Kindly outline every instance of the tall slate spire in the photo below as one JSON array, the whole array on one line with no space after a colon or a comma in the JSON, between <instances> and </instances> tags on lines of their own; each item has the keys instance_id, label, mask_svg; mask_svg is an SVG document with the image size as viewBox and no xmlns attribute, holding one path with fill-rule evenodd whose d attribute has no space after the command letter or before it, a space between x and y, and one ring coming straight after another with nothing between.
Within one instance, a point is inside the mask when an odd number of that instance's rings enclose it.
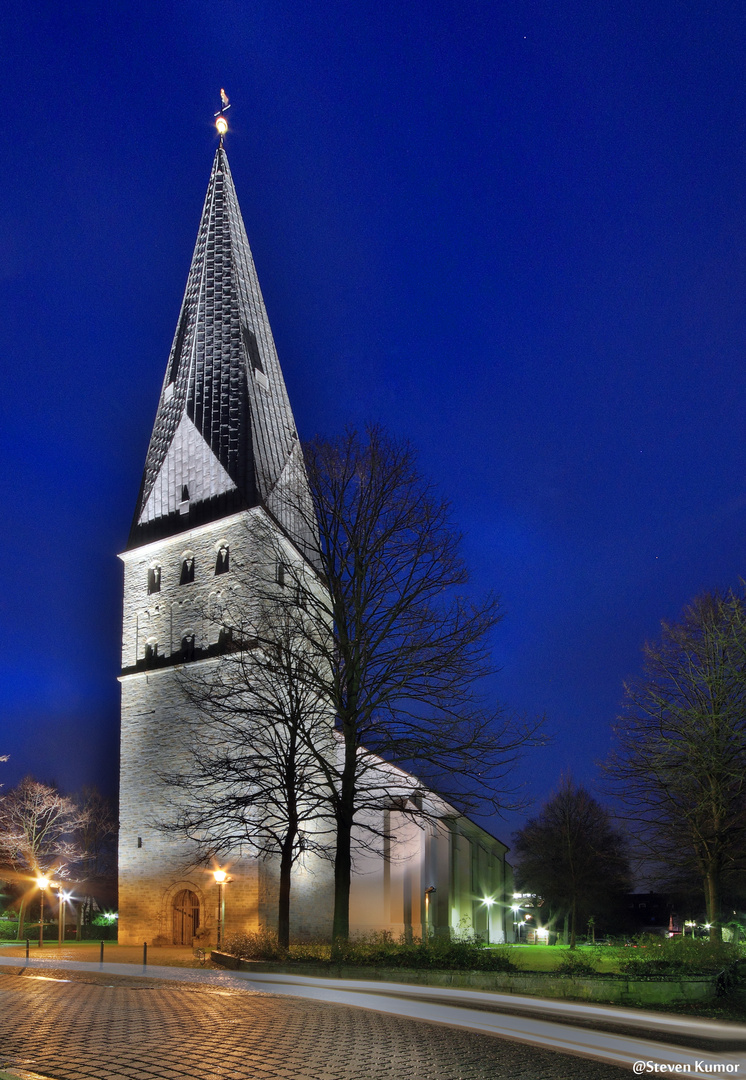
<instances>
[{"instance_id":1,"label":"tall slate spire","mask_svg":"<svg viewBox=\"0 0 746 1080\"><path fill-rule=\"evenodd\" d=\"M182 306L166 371L128 545L133 548L255 506L266 506L292 539L303 546L292 505L299 485L306 484L296 429L226 155L222 142L215 156Z\"/></svg>"}]
</instances>

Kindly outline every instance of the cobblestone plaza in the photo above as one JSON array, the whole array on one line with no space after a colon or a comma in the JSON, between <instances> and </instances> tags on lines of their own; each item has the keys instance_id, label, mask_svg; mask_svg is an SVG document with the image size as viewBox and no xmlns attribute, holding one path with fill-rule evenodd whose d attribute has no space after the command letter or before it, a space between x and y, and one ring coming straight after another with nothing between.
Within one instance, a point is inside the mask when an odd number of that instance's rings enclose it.
<instances>
[{"instance_id":1,"label":"cobblestone plaza","mask_svg":"<svg viewBox=\"0 0 746 1080\"><path fill-rule=\"evenodd\" d=\"M0 972L0 1066L20 1075L29 1074L61 1080L178 1080L182 1078L233 1080L496 1080L513 1077L528 1080L621 1080L628 1070L488 1036L357 1008L327 1004L239 988L223 988L197 982L176 984L161 980L49 970L43 974L19 967Z\"/></svg>"}]
</instances>

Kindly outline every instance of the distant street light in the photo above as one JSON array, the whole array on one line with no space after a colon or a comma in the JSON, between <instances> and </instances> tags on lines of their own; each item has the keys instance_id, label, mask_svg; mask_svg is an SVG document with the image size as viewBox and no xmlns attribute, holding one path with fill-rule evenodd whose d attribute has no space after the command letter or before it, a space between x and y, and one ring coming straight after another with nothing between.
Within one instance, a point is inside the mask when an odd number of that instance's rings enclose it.
<instances>
[{"instance_id":1,"label":"distant street light","mask_svg":"<svg viewBox=\"0 0 746 1080\"><path fill-rule=\"evenodd\" d=\"M230 879L226 871L221 869L213 870L213 877L218 886L218 918L217 941L218 949L222 946L224 938L225 928L225 909L224 886Z\"/></svg>"},{"instance_id":2,"label":"distant street light","mask_svg":"<svg viewBox=\"0 0 746 1080\"><path fill-rule=\"evenodd\" d=\"M513 914L513 921L514 939L517 937L520 944L520 923L518 917L518 913L520 912L521 908L520 904L514 903L511 907Z\"/></svg>"},{"instance_id":3,"label":"distant street light","mask_svg":"<svg viewBox=\"0 0 746 1080\"><path fill-rule=\"evenodd\" d=\"M495 903L495 899L492 897L487 897L483 900L483 904L487 909L487 931L486 944L490 944L491 914L491 908Z\"/></svg>"},{"instance_id":4,"label":"distant street light","mask_svg":"<svg viewBox=\"0 0 746 1080\"><path fill-rule=\"evenodd\" d=\"M61 947L64 943L65 938L66 916L66 904L71 898L73 894L64 892L60 883L58 887L58 943Z\"/></svg>"},{"instance_id":5,"label":"distant street light","mask_svg":"<svg viewBox=\"0 0 746 1080\"><path fill-rule=\"evenodd\" d=\"M424 936L426 940L429 936L430 910L430 898L432 894L436 892L436 888L431 885L425 891L424 897L425 899L425 926L424 928L425 932Z\"/></svg>"},{"instance_id":6,"label":"distant street light","mask_svg":"<svg viewBox=\"0 0 746 1080\"><path fill-rule=\"evenodd\" d=\"M44 891L50 886L50 880L45 876L41 875L36 878L36 884L40 891L40 913L39 936L39 946L41 949L43 942L43 929L44 907Z\"/></svg>"}]
</instances>

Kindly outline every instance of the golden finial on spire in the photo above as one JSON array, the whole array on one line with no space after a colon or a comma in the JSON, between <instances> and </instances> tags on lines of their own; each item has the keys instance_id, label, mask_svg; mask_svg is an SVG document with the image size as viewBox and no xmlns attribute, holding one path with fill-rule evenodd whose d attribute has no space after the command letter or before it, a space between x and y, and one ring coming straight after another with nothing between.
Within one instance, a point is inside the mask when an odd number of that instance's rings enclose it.
<instances>
[{"instance_id":1,"label":"golden finial on spire","mask_svg":"<svg viewBox=\"0 0 746 1080\"><path fill-rule=\"evenodd\" d=\"M220 135L222 145L223 138L228 129L228 125L227 120L224 114L231 106L229 99L224 89L221 88L220 93L222 106L219 112L215 113L216 123L216 127Z\"/></svg>"}]
</instances>

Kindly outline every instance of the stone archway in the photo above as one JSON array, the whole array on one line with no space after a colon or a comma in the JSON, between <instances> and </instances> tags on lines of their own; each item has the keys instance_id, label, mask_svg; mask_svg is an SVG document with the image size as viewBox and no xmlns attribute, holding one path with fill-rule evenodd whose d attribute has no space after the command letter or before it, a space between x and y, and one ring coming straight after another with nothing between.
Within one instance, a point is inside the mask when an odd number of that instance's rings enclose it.
<instances>
[{"instance_id":1,"label":"stone archway","mask_svg":"<svg viewBox=\"0 0 746 1080\"><path fill-rule=\"evenodd\" d=\"M176 894L173 903L173 944L178 945L186 945L191 946L200 924L200 903L196 893L189 889L184 889Z\"/></svg>"}]
</instances>

